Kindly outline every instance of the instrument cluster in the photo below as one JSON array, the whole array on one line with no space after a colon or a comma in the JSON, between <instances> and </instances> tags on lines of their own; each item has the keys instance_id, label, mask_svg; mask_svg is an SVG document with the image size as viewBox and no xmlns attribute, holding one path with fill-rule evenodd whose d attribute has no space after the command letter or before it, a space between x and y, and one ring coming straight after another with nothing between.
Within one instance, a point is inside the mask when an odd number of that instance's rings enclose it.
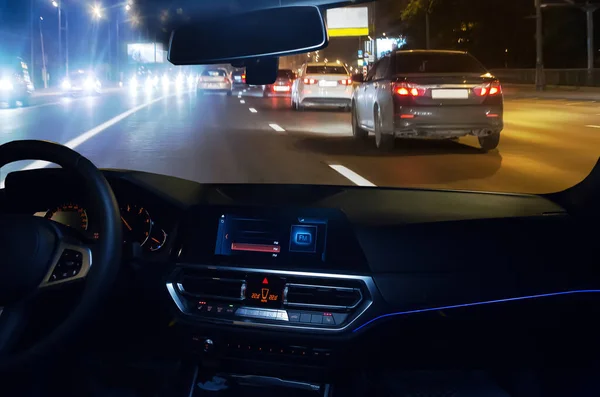
<instances>
[{"instance_id":1,"label":"instrument cluster","mask_svg":"<svg viewBox=\"0 0 600 397\"><path fill-rule=\"evenodd\" d=\"M147 209L142 206L131 204L127 204L120 207L121 218L123 230L124 243L138 243L147 250L153 252L160 250L165 245L168 236L164 229L163 229L153 221ZM78 203L68 202L57 206L47 211L35 213L36 216L40 216L68 226L75 229L81 233L95 239L101 238L99 234L94 228L94 221L88 217L88 213L84 207Z\"/></svg>"}]
</instances>

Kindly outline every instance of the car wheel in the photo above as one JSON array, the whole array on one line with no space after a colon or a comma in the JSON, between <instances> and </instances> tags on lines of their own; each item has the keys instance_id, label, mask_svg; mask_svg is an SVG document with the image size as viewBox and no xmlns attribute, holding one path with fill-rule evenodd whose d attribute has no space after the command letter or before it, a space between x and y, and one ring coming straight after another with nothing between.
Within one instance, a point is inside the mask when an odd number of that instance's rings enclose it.
<instances>
[{"instance_id":1,"label":"car wheel","mask_svg":"<svg viewBox=\"0 0 600 397\"><path fill-rule=\"evenodd\" d=\"M30 106L30 97L28 94L21 99L21 106L23 107Z\"/></svg>"},{"instance_id":2,"label":"car wheel","mask_svg":"<svg viewBox=\"0 0 600 397\"><path fill-rule=\"evenodd\" d=\"M368 131L367 131L360 127L358 120L358 116L354 104L351 108L352 120L352 130L354 138L359 141L364 141L367 139L368 135Z\"/></svg>"},{"instance_id":3,"label":"car wheel","mask_svg":"<svg viewBox=\"0 0 600 397\"><path fill-rule=\"evenodd\" d=\"M394 148L395 139L394 135L385 132L383 126L383 119L379 108L376 109L375 116L375 140L376 146L380 151L385 152L390 151Z\"/></svg>"},{"instance_id":4,"label":"car wheel","mask_svg":"<svg viewBox=\"0 0 600 397\"><path fill-rule=\"evenodd\" d=\"M487 136L482 136L478 137L478 140L482 151L486 152L491 150L496 149L499 143L500 136L500 132L493 132L493 133Z\"/></svg>"},{"instance_id":5,"label":"car wheel","mask_svg":"<svg viewBox=\"0 0 600 397\"><path fill-rule=\"evenodd\" d=\"M263 97L266 98L269 96L267 91L265 90L267 89L263 90Z\"/></svg>"}]
</instances>

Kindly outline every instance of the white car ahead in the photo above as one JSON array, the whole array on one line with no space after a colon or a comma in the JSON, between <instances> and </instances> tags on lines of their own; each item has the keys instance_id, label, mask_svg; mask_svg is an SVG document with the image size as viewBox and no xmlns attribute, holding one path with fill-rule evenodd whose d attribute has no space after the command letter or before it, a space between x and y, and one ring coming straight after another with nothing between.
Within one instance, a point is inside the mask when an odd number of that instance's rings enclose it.
<instances>
[{"instance_id":1,"label":"white car ahead","mask_svg":"<svg viewBox=\"0 0 600 397\"><path fill-rule=\"evenodd\" d=\"M232 95L232 81L227 70L222 68L209 68L204 70L198 78L197 91L198 93L211 92L223 92L228 95Z\"/></svg>"},{"instance_id":2,"label":"white car ahead","mask_svg":"<svg viewBox=\"0 0 600 397\"><path fill-rule=\"evenodd\" d=\"M299 78L295 80L292 88L291 103L292 108L298 110L303 110L307 107L331 107L342 108L347 111L350 111L352 93L353 89L351 77L344 65L323 63L306 63L301 69Z\"/></svg>"}]
</instances>

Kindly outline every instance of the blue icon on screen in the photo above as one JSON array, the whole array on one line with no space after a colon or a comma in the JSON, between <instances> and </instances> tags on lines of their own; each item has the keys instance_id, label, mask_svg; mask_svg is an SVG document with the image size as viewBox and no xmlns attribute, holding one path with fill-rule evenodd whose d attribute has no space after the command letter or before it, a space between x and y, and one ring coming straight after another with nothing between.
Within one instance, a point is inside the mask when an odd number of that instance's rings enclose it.
<instances>
[{"instance_id":1,"label":"blue icon on screen","mask_svg":"<svg viewBox=\"0 0 600 397\"><path fill-rule=\"evenodd\" d=\"M294 225L291 227L290 246L290 252L302 252L311 253L316 251L316 243L317 227L308 225Z\"/></svg>"},{"instance_id":2,"label":"blue icon on screen","mask_svg":"<svg viewBox=\"0 0 600 397\"><path fill-rule=\"evenodd\" d=\"M297 233L296 236L296 244L303 245L307 245L311 244L312 240L312 235L309 233Z\"/></svg>"}]
</instances>

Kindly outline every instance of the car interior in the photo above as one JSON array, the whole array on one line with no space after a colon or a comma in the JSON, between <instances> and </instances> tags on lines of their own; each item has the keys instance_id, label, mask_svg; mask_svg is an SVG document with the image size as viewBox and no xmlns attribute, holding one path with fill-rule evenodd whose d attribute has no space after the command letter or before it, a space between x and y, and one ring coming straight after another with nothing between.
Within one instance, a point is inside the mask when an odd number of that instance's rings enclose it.
<instances>
[{"instance_id":1,"label":"car interior","mask_svg":"<svg viewBox=\"0 0 600 397\"><path fill-rule=\"evenodd\" d=\"M132 170L99 169L73 149L46 141L23 140L0 144L0 166L27 158L51 162L60 166L8 173L0 199L0 396L366 396L600 396L599 281L598 236L600 189L600 161L586 180L560 193L537 195L400 188L302 185L202 184L177 178ZM277 62L265 62L265 70L252 74L264 54L300 52L326 45L320 8L308 7L304 12L312 32L307 39L295 24L287 32L287 46L276 40L236 53L235 34L225 35L221 44L192 49L190 40L198 31L172 35L170 59L181 64L231 62L247 67L248 82L273 84ZM285 8L253 12L256 18L272 18L274 13L299 12Z\"/></svg>"}]
</instances>

